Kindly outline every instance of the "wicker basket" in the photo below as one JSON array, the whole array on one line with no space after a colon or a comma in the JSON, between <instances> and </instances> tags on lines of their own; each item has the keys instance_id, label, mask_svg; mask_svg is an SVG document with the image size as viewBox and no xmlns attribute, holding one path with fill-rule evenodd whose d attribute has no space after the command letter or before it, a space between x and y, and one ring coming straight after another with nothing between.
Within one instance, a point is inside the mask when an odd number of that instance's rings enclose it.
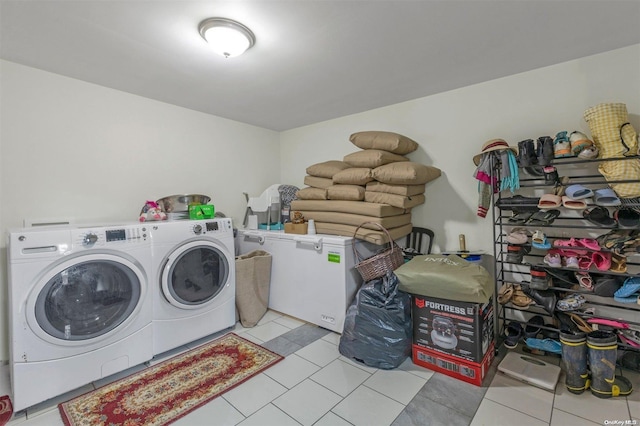
<instances>
[{"instance_id":1,"label":"wicker basket","mask_svg":"<svg viewBox=\"0 0 640 426\"><path fill-rule=\"evenodd\" d=\"M383 226L374 222L364 222L358 227L354 233L355 239L359 229L366 224L370 224L379 227L387 235L390 246L390 248L369 258L362 260L356 249L356 244L354 240L353 248L355 257L357 263L355 266L365 282L384 276L389 271L393 271L404 263L404 259L402 249L394 242L389 233Z\"/></svg>"}]
</instances>

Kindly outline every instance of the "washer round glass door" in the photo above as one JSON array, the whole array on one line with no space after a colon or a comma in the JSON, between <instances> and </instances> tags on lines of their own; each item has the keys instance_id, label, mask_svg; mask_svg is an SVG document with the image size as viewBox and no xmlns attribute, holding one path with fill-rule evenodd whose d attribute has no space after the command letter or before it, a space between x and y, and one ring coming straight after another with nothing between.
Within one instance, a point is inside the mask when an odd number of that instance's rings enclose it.
<instances>
[{"instance_id":1,"label":"washer round glass door","mask_svg":"<svg viewBox=\"0 0 640 426\"><path fill-rule=\"evenodd\" d=\"M230 272L228 257L220 246L212 242L204 241L193 241L179 247L171 253L163 269L161 281L163 293L169 303L182 309L197 309L209 304L226 287Z\"/></svg>"},{"instance_id":2,"label":"washer round glass door","mask_svg":"<svg viewBox=\"0 0 640 426\"><path fill-rule=\"evenodd\" d=\"M57 268L39 291L33 307L37 324L48 336L67 341L84 341L105 335L127 321L137 309L141 300L142 282L140 274L134 265L124 259L108 255L92 256L92 260L81 261L82 257L74 259L71 265L67 266L68 262Z\"/></svg>"}]
</instances>

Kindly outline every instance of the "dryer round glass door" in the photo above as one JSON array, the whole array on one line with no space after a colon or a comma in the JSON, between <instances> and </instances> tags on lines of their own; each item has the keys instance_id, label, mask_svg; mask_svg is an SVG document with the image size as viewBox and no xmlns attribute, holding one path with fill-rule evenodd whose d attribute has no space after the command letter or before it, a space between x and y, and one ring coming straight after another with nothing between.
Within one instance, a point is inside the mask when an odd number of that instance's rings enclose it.
<instances>
[{"instance_id":1,"label":"dryer round glass door","mask_svg":"<svg viewBox=\"0 0 640 426\"><path fill-rule=\"evenodd\" d=\"M63 268L49 279L39 292L34 306L35 318L40 328L50 336L67 341L83 341L105 335L128 319L136 309L141 297L141 281L139 276L133 269L122 262L103 257L93 260L74 263L70 266Z\"/></svg>"},{"instance_id":2,"label":"dryer round glass door","mask_svg":"<svg viewBox=\"0 0 640 426\"><path fill-rule=\"evenodd\" d=\"M229 267L228 254L219 246L213 243L198 241L194 241L181 246L172 253L165 264L162 274L162 288L164 296L169 303L182 309L197 309L210 304L228 283L230 267Z\"/></svg>"}]
</instances>

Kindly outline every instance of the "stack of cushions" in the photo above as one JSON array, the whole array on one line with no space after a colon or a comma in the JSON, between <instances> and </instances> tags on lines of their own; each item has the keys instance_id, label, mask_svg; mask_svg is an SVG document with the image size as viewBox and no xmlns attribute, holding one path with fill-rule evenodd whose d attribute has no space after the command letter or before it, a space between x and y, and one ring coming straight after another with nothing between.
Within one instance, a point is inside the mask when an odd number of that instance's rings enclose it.
<instances>
[{"instance_id":1,"label":"stack of cushions","mask_svg":"<svg viewBox=\"0 0 640 426\"><path fill-rule=\"evenodd\" d=\"M365 240L378 244L387 243L387 235L375 225L367 224L358 229L365 221L382 225L394 240L411 233L411 208L424 203L426 183L439 177L441 173L439 169L410 161L406 155L418 149L418 144L409 138L392 132L367 131L352 134L349 140L361 150L345 156L342 161L332 160L312 165L307 168L304 180L305 187L297 192L297 199L291 203L292 210L301 211L306 219L314 219L317 232L334 235L353 236Z\"/></svg>"}]
</instances>

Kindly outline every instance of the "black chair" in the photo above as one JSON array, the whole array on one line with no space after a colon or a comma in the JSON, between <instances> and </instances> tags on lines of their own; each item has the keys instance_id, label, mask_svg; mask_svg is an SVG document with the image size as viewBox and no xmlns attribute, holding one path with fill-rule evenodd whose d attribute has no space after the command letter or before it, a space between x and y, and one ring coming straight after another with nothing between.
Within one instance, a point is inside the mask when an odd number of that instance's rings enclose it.
<instances>
[{"instance_id":1,"label":"black chair","mask_svg":"<svg viewBox=\"0 0 640 426\"><path fill-rule=\"evenodd\" d=\"M407 236L406 241L406 248L415 250L421 254L429 254L431 253L434 237L434 232L430 229L418 227L413 227L412 232Z\"/></svg>"}]
</instances>

